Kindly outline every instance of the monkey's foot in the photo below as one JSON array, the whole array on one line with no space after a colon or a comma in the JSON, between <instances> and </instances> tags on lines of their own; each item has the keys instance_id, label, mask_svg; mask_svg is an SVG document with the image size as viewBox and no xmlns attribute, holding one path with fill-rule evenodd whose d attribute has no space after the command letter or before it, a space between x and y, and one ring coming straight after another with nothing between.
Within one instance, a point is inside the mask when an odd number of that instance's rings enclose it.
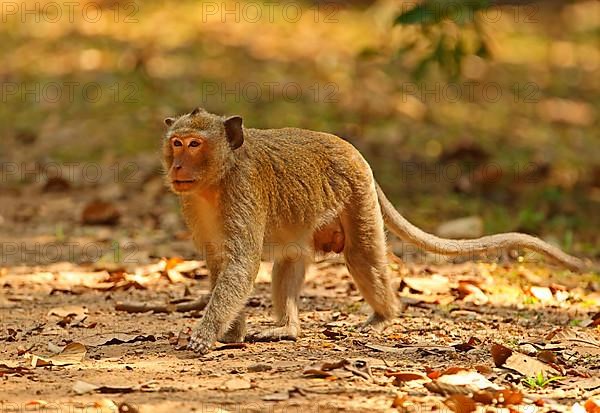
<instances>
[{"instance_id":1,"label":"monkey's foot","mask_svg":"<svg viewBox=\"0 0 600 413\"><path fill-rule=\"evenodd\" d=\"M254 333L247 337L245 341L261 342L284 341L296 341L299 334L299 328L291 326L283 326L281 327L277 327Z\"/></svg>"},{"instance_id":2,"label":"monkey's foot","mask_svg":"<svg viewBox=\"0 0 600 413\"><path fill-rule=\"evenodd\" d=\"M220 342L225 343L240 343L244 341L245 335L246 333L245 328L241 331L236 329L230 330L223 335L219 340Z\"/></svg>"},{"instance_id":3,"label":"monkey's foot","mask_svg":"<svg viewBox=\"0 0 600 413\"><path fill-rule=\"evenodd\" d=\"M384 331L392 322L392 320L384 317L378 314L372 314L367 321L359 326L359 331L365 333L373 332L380 333Z\"/></svg>"},{"instance_id":4,"label":"monkey's foot","mask_svg":"<svg viewBox=\"0 0 600 413\"><path fill-rule=\"evenodd\" d=\"M200 355L207 354L211 349L214 343L213 341L208 339L204 337L198 332L194 332L190 338L189 343L187 347L190 351L191 350Z\"/></svg>"}]
</instances>

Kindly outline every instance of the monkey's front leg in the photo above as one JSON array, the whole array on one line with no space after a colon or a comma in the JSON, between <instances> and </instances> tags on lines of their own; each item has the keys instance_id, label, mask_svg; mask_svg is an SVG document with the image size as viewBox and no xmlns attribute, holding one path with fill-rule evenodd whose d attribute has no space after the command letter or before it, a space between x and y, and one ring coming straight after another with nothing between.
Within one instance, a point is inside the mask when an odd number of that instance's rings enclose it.
<instances>
[{"instance_id":1,"label":"monkey's front leg","mask_svg":"<svg viewBox=\"0 0 600 413\"><path fill-rule=\"evenodd\" d=\"M241 259L235 259L226 264L217 279L204 316L199 322L192 334L188 348L200 354L206 354L222 334L228 331L230 327L242 310L251 291L254 279L258 271L259 258L251 259L247 257L241 257ZM261 254L249 254L258 257Z\"/></svg>"},{"instance_id":2,"label":"monkey's front leg","mask_svg":"<svg viewBox=\"0 0 600 413\"><path fill-rule=\"evenodd\" d=\"M231 324L228 330L222 333L222 334L217 340L224 343L236 343L241 342L244 340L246 332L246 323L245 310L241 310L240 312ZM223 258L217 255L217 250L210 243L206 248L207 252L206 261L209 271L210 289L212 293L221 272Z\"/></svg>"}]
</instances>

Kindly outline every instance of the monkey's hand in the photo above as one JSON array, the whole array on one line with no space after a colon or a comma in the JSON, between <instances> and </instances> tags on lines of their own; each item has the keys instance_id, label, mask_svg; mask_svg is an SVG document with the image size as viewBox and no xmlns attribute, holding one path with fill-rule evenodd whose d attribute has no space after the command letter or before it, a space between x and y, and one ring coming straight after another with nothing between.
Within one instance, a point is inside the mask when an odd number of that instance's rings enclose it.
<instances>
[{"instance_id":1,"label":"monkey's hand","mask_svg":"<svg viewBox=\"0 0 600 413\"><path fill-rule=\"evenodd\" d=\"M201 355L207 354L212 348L216 340L216 339L212 337L212 334L208 333L207 330L200 326L194 330L192 334L188 345L188 349L193 351L198 354Z\"/></svg>"}]
</instances>

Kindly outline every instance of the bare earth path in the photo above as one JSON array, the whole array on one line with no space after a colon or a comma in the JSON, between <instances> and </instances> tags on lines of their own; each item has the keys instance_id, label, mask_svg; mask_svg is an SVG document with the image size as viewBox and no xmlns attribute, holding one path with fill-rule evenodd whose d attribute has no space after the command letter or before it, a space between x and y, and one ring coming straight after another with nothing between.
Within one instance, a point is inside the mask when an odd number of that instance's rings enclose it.
<instances>
[{"instance_id":1,"label":"bare earth path","mask_svg":"<svg viewBox=\"0 0 600 413\"><path fill-rule=\"evenodd\" d=\"M317 265L309 275L302 297L303 337L296 342L252 343L221 347L200 359L182 348L189 330L201 313L129 313L115 310L116 301L181 302L206 292L207 284L203 263L171 259L126 269L87 267L65 263L41 267L6 267L0 273L0 411L143 411L252 412L413 411L448 410L464 412L500 408L571 411L573 404L594 411L594 395L600 392L600 337L597 314L599 300L597 275L562 275L546 267L470 264L435 266L392 266L402 301L408 307L394 325L381 334L360 332L354 327L366 318L367 309L343 266L326 262ZM250 330L270 327L269 264L265 264L248 305ZM62 352L50 367L36 357ZM540 370L544 378L535 382ZM102 387L88 386L79 381Z\"/></svg>"}]
</instances>

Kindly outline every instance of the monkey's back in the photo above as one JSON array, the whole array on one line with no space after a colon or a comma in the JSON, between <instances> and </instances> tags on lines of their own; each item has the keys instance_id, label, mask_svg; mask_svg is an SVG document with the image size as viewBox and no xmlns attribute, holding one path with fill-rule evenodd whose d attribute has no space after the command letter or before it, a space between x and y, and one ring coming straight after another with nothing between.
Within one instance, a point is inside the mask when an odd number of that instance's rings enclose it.
<instances>
[{"instance_id":1,"label":"monkey's back","mask_svg":"<svg viewBox=\"0 0 600 413\"><path fill-rule=\"evenodd\" d=\"M269 224L278 227L293 225L316 228L336 217L355 191L357 183L364 182L364 175L371 176L370 168L360 153L351 144L336 136L330 134L294 128L264 130L247 129L244 156L253 161L247 165L258 165L258 170L245 172L258 181L256 187L263 189L262 198L268 212L277 212L268 216Z\"/></svg>"}]
</instances>

